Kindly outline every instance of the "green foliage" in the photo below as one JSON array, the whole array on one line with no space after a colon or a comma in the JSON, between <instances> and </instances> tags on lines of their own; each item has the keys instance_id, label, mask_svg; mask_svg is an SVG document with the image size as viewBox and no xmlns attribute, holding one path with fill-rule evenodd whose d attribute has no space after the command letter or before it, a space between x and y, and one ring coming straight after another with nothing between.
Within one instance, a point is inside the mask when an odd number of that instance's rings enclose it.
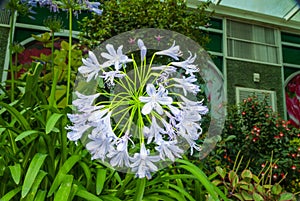
<instances>
[{"instance_id":1,"label":"green foliage","mask_svg":"<svg viewBox=\"0 0 300 201\"><path fill-rule=\"evenodd\" d=\"M266 100L261 101L255 96L251 96L243 101L239 106L229 106L227 118L221 140L213 156L213 153L210 158L206 159L216 165L232 169L235 159L239 152L243 155L245 163L241 164L242 168L248 168L254 174L259 174L262 167L265 167L269 161L269 157L272 155L275 162L272 163L273 170L271 175L272 183L278 182L279 180L284 179L281 186L293 192L296 192L300 190L299 186L300 168L300 145L299 147L300 134L299 130L290 125L290 122L282 120L272 109L268 104Z\"/></svg>"},{"instance_id":2,"label":"green foliage","mask_svg":"<svg viewBox=\"0 0 300 201\"><path fill-rule=\"evenodd\" d=\"M59 41L59 48L54 48L54 42L58 41L53 34L46 33L40 36L32 36L38 41L42 43L44 49L52 50L50 55L42 54L32 58L36 61L27 66L11 60L11 80L7 81L0 98L0 201L19 200L27 201L38 200L52 200L57 201L64 200L99 200L107 201L138 200L193 201L204 200L207 193L216 200L220 198L227 200L225 195L215 186L201 169L199 160L193 164L183 159L172 165L157 172L152 180L138 179L132 174L117 172L107 167L98 161L92 161L89 153L80 142L76 144L67 140L67 130L68 120L67 115L71 110L64 101L66 94L65 83L75 79L77 68L81 63L83 53L76 45L72 45L64 41ZM92 40L101 41L121 32L138 28L149 27L164 28L180 32L196 40L205 42L206 38L197 27L206 24L208 18L204 12L207 4L194 11L188 10L184 1L132 1L104 1L105 15L84 21L87 33L94 33ZM52 24L46 23L52 32L59 31L62 22L53 20ZM68 65L72 67L71 72L72 77L67 77ZM21 74L19 69L27 69Z\"/></svg>"},{"instance_id":3,"label":"green foliage","mask_svg":"<svg viewBox=\"0 0 300 201\"><path fill-rule=\"evenodd\" d=\"M80 36L82 43L92 48L95 47L107 39L124 32L144 28L159 28L178 32L200 43L202 46L207 43L208 39L207 35L198 28L205 25L206 25L209 20L209 14L204 10L208 7L209 3L203 3L196 9L188 9L187 4L185 0L168 0L164 1L156 0L123 0L121 1L114 0L110 1L104 1L102 5L103 7L103 13L101 16L93 15L92 18L87 17L83 19L80 25L82 32Z\"/></svg>"},{"instance_id":4,"label":"green foliage","mask_svg":"<svg viewBox=\"0 0 300 201\"><path fill-rule=\"evenodd\" d=\"M287 200L294 201L296 200L295 196L291 193L287 192L283 189L279 183L272 184L272 175L273 167L272 163L268 163L270 165L263 167L258 175L253 174L250 169L244 169L241 171L239 171L240 165L242 162L242 157L238 162L238 156L237 158L234 168L228 171L226 169L219 166L216 167L216 172L219 176L212 182L215 184L226 192L226 196L231 200L237 200L242 201L246 200L263 201L282 201ZM211 196L209 195L207 200L211 200Z\"/></svg>"}]
</instances>

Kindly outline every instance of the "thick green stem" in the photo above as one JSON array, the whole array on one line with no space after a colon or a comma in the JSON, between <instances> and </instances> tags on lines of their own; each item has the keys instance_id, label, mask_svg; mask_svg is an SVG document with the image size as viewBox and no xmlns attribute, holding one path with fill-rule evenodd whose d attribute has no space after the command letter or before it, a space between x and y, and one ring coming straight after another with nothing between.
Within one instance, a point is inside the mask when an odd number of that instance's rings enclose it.
<instances>
[{"instance_id":1,"label":"thick green stem","mask_svg":"<svg viewBox=\"0 0 300 201\"><path fill-rule=\"evenodd\" d=\"M58 70L55 70L54 67L54 60L53 62L54 58L54 34L52 31L52 37L51 52L52 50L51 57L51 69L53 77L51 89L49 101L49 105L50 109L54 107L56 104L55 96L56 92L56 88L58 80L58 76L59 74ZM51 113L48 113L48 118L50 114Z\"/></svg>"},{"instance_id":2,"label":"thick green stem","mask_svg":"<svg viewBox=\"0 0 300 201\"><path fill-rule=\"evenodd\" d=\"M51 67L52 75L54 75L54 31L51 31Z\"/></svg>"},{"instance_id":3,"label":"thick green stem","mask_svg":"<svg viewBox=\"0 0 300 201\"><path fill-rule=\"evenodd\" d=\"M67 79L67 83L66 100L66 105L70 104L69 103L70 88L71 76L71 63L72 57L71 59L72 53L72 10L73 12L72 8L69 8L69 43L68 58L68 62Z\"/></svg>"},{"instance_id":4,"label":"thick green stem","mask_svg":"<svg viewBox=\"0 0 300 201\"><path fill-rule=\"evenodd\" d=\"M11 76L11 102L15 101L14 100L15 86L15 75L13 63L12 47L13 45L13 32L15 24L15 19L14 21L15 15L15 11L12 11L11 14L10 32L9 39L9 53L10 57L9 61Z\"/></svg>"}]
</instances>

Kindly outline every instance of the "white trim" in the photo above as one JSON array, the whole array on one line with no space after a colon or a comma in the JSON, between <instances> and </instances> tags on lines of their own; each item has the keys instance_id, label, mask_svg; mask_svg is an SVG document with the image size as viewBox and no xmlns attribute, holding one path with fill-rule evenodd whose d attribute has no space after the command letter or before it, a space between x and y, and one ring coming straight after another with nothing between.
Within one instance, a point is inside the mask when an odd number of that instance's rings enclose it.
<instances>
[{"instance_id":1,"label":"white trim","mask_svg":"<svg viewBox=\"0 0 300 201\"><path fill-rule=\"evenodd\" d=\"M296 68L300 69L300 65L298 64L297 64L283 63L284 68L285 67L289 67Z\"/></svg>"},{"instance_id":2,"label":"white trim","mask_svg":"<svg viewBox=\"0 0 300 201\"><path fill-rule=\"evenodd\" d=\"M277 43L273 44L265 43L252 40L248 40L234 37L228 36L227 39L237 41L246 42L244 43L249 43L253 44L260 45L268 46L277 48L279 46L275 44ZM273 30L275 30L274 28Z\"/></svg>"},{"instance_id":3,"label":"white trim","mask_svg":"<svg viewBox=\"0 0 300 201\"><path fill-rule=\"evenodd\" d=\"M10 25L4 24L0 24L0 27L9 28L10 28Z\"/></svg>"},{"instance_id":4,"label":"white trim","mask_svg":"<svg viewBox=\"0 0 300 201\"><path fill-rule=\"evenodd\" d=\"M10 58L10 50L9 52L10 46L10 33L7 41L6 55L5 53L4 67L3 69L1 82L4 83L4 81L6 81L8 73ZM10 23L10 24L13 23L15 24L17 17L17 12L15 12L14 19L13 19L10 17L11 18ZM12 37L12 41L13 39L15 30L15 26L11 28L13 29Z\"/></svg>"},{"instance_id":5,"label":"white trim","mask_svg":"<svg viewBox=\"0 0 300 201\"><path fill-rule=\"evenodd\" d=\"M215 0L212 2L216 5L219 5L220 4L222 0Z\"/></svg>"},{"instance_id":6,"label":"white trim","mask_svg":"<svg viewBox=\"0 0 300 201\"><path fill-rule=\"evenodd\" d=\"M287 77L284 83L284 89L288 83L297 75L300 74L300 70L298 71L297 71L288 76L288 79Z\"/></svg>"},{"instance_id":7,"label":"white trim","mask_svg":"<svg viewBox=\"0 0 300 201\"><path fill-rule=\"evenodd\" d=\"M300 44L288 42L282 42L281 41L282 45L293 47L300 48Z\"/></svg>"},{"instance_id":8,"label":"white trim","mask_svg":"<svg viewBox=\"0 0 300 201\"><path fill-rule=\"evenodd\" d=\"M206 51L212 55L218 56L222 56L223 58L223 53L222 52L208 51Z\"/></svg>"},{"instance_id":9,"label":"white trim","mask_svg":"<svg viewBox=\"0 0 300 201\"><path fill-rule=\"evenodd\" d=\"M34 25L22 23L16 23L16 28L32 29L34 30L45 31L49 31L49 29L44 26ZM80 32L78 31L76 31L72 30L72 37L74 38L78 38L78 36ZM69 34L69 30L67 29L63 29L59 32L58 33L67 35Z\"/></svg>"},{"instance_id":10,"label":"white trim","mask_svg":"<svg viewBox=\"0 0 300 201\"><path fill-rule=\"evenodd\" d=\"M225 17L222 21L223 31L222 39L223 47L223 69L224 85L224 89L225 91L224 96L225 102L228 102L228 94L227 77L227 45L227 24L227 20ZM227 116L227 111L225 108L225 113Z\"/></svg>"},{"instance_id":11,"label":"white trim","mask_svg":"<svg viewBox=\"0 0 300 201\"><path fill-rule=\"evenodd\" d=\"M253 93L257 95L261 94L269 94L270 96L270 102L273 110L275 111L279 110L277 108L277 101L276 92L274 91L268 90L264 90L252 88L239 87L235 87L236 89L236 104L238 105L243 100L240 100L240 93L241 91L250 93L248 94L250 95L254 94Z\"/></svg>"},{"instance_id":12,"label":"white trim","mask_svg":"<svg viewBox=\"0 0 300 201\"><path fill-rule=\"evenodd\" d=\"M226 38L229 40L240 41L245 43L249 43L257 45L262 45L272 47L278 48L279 47L275 44L266 43L258 42L254 40L248 40L240 38L237 38L229 36Z\"/></svg>"},{"instance_id":13,"label":"white trim","mask_svg":"<svg viewBox=\"0 0 300 201\"><path fill-rule=\"evenodd\" d=\"M283 109L283 117L286 121L287 119L287 115L286 102L285 95L284 78L284 72L283 59L282 48L282 44L280 45L279 46L279 51L280 53L278 58L279 60L280 65L281 63L281 77L282 89L282 93ZM279 33L281 33L277 28L276 33L277 36L276 39L279 43L280 44L281 42L281 34Z\"/></svg>"},{"instance_id":14,"label":"white trim","mask_svg":"<svg viewBox=\"0 0 300 201\"><path fill-rule=\"evenodd\" d=\"M298 10L299 12L299 8L297 4L289 11L289 12L285 14L283 18L288 21L293 18L294 15L297 14Z\"/></svg>"},{"instance_id":15,"label":"white trim","mask_svg":"<svg viewBox=\"0 0 300 201\"><path fill-rule=\"evenodd\" d=\"M227 55L226 59L235 60L248 62L261 64L274 66L281 67L281 64L277 63L272 63L266 62L255 60L240 58L228 56Z\"/></svg>"},{"instance_id":16,"label":"white trim","mask_svg":"<svg viewBox=\"0 0 300 201\"><path fill-rule=\"evenodd\" d=\"M36 40L35 38L31 37L28 38L20 42L20 44L24 46L29 43ZM58 36L67 37L69 36L68 33L58 32L54 34L54 36ZM40 35L36 35L40 37L42 34L38 34ZM78 39L77 38L73 36L72 38Z\"/></svg>"},{"instance_id":17,"label":"white trim","mask_svg":"<svg viewBox=\"0 0 300 201\"><path fill-rule=\"evenodd\" d=\"M207 27L207 28L203 26L200 26L199 29L205 31L218 33L222 33L224 32L220 29L211 28Z\"/></svg>"}]
</instances>

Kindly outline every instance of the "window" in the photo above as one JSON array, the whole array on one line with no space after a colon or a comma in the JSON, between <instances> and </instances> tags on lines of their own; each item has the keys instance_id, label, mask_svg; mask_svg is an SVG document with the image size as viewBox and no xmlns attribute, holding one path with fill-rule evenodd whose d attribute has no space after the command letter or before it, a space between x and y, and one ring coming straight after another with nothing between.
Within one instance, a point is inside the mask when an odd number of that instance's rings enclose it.
<instances>
[{"instance_id":1,"label":"window","mask_svg":"<svg viewBox=\"0 0 300 201\"><path fill-rule=\"evenodd\" d=\"M285 65L293 64L300 65L300 61L299 57L300 53L300 36L295 34L286 33L282 32L281 34L282 44L282 53L283 61Z\"/></svg>"},{"instance_id":2,"label":"window","mask_svg":"<svg viewBox=\"0 0 300 201\"><path fill-rule=\"evenodd\" d=\"M273 106L272 107L275 112L277 107L276 102L276 93L275 91L263 90L254 89L252 88L236 87L236 102L237 104L241 102L245 99L249 97L254 95L258 97L259 100L264 100L264 98L266 98L269 106Z\"/></svg>"},{"instance_id":3,"label":"window","mask_svg":"<svg viewBox=\"0 0 300 201\"><path fill-rule=\"evenodd\" d=\"M3 25L9 25L10 21L10 13L9 11L4 9L0 9L0 24Z\"/></svg>"},{"instance_id":4,"label":"window","mask_svg":"<svg viewBox=\"0 0 300 201\"><path fill-rule=\"evenodd\" d=\"M233 57L264 62L271 63L275 63L275 64L279 63L278 54L278 47L276 33L273 29L265 27L243 23L229 20L227 23L227 36L228 56Z\"/></svg>"}]
</instances>

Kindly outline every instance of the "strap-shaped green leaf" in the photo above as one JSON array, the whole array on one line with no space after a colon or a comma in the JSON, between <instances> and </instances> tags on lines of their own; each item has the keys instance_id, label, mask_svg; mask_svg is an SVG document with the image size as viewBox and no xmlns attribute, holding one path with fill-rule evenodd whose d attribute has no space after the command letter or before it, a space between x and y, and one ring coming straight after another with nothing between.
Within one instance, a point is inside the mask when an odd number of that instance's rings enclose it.
<instances>
[{"instance_id":1,"label":"strap-shaped green leaf","mask_svg":"<svg viewBox=\"0 0 300 201\"><path fill-rule=\"evenodd\" d=\"M71 190L73 181L73 175L66 175L58 190L55 195L54 200L55 201L64 201L68 200Z\"/></svg>"},{"instance_id":2,"label":"strap-shaped green leaf","mask_svg":"<svg viewBox=\"0 0 300 201\"><path fill-rule=\"evenodd\" d=\"M12 190L7 193L1 198L0 197L0 201L8 201L13 200L11 199L21 191L21 187L17 187L19 188L16 188Z\"/></svg>"},{"instance_id":3,"label":"strap-shaped green leaf","mask_svg":"<svg viewBox=\"0 0 300 201\"><path fill-rule=\"evenodd\" d=\"M67 174L72 168L81 158L82 157L78 155L74 155L69 158L68 158L60 169L55 178L51 186L47 196L50 197L57 189L60 185L64 179L64 178Z\"/></svg>"},{"instance_id":4,"label":"strap-shaped green leaf","mask_svg":"<svg viewBox=\"0 0 300 201\"><path fill-rule=\"evenodd\" d=\"M97 168L96 177L96 194L98 195L102 192L104 184L105 183L107 170L102 168Z\"/></svg>"},{"instance_id":5,"label":"strap-shaped green leaf","mask_svg":"<svg viewBox=\"0 0 300 201\"><path fill-rule=\"evenodd\" d=\"M46 154L36 153L38 154L35 154L30 164L25 176L24 182L22 187L22 191L21 195L23 199L28 193L32 187L33 184L36 178L43 163L47 156Z\"/></svg>"},{"instance_id":6,"label":"strap-shaped green leaf","mask_svg":"<svg viewBox=\"0 0 300 201\"><path fill-rule=\"evenodd\" d=\"M220 199L217 197L217 193L224 201L227 201L228 200L224 194L225 193L222 193L220 189L213 185L208 179L204 172L199 168L193 164L188 161L180 159L179 159L176 161L185 164L180 166L181 168L185 169L193 174L203 185L214 200L218 201Z\"/></svg>"},{"instance_id":7,"label":"strap-shaped green leaf","mask_svg":"<svg viewBox=\"0 0 300 201\"><path fill-rule=\"evenodd\" d=\"M20 164L16 164L13 166L9 166L10 171L13 179L16 184L19 184L21 176L21 166Z\"/></svg>"},{"instance_id":8,"label":"strap-shaped green leaf","mask_svg":"<svg viewBox=\"0 0 300 201\"><path fill-rule=\"evenodd\" d=\"M142 200L144 193L146 182L146 178L141 178L143 179L138 179L137 182L136 189L136 193L134 199L134 201L138 201Z\"/></svg>"},{"instance_id":9,"label":"strap-shaped green leaf","mask_svg":"<svg viewBox=\"0 0 300 201\"><path fill-rule=\"evenodd\" d=\"M39 190L34 200L35 201L43 201L47 199L45 199L46 197L46 191L42 190Z\"/></svg>"},{"instance_id":10,"label":"strap-shaped green leaf","mask_svg":"<svg viewBox=\"0 0 300 201\"><path fill-rule=\"evenodd\" d=\"M20 124L24 129L25 130L31 130L30 124L28 122L22 114L13 107L8 104L4 103L5 102L0 102L0 106L1 106L7 110L13 117L15 117Z\"/></svg>"},{"instance_id":11,"label":"strap-shaped green leaf","mask_svg":"<svg viewBox=\"0 0 300 201\"><path fill-rule=\"evenodd\" d=\"M85 199L91 201L104 201L95 195L91 193L84 189L81 189L77 191L76 194L77 196Z\"/></svg>"},{"instance_id":12,"label":"strap-shaped green leaf","mask_svg":"<svg viewBox=\"0 0 300 201\"><path fill-rule=\"evenodd\" d=\"M15 141L19 141L28 136L40 133L40 131L34 130L29 130L25 131L19 134L15 139Z\"/></svg>"},{"instance_id":13,"label":"strap-shaped green leaf","mask_svg":"<svg viewBox=\"0 0 300 201\"><path fill-rule=\"evenodd\" d=\"M63 115L64 114L62 114L55 113L51 115L46 124L46 128L45 130L46 134L50 133L53 129L57 122Z\"/></svg>"},{"instance_id":14,"label":"strap-shaped green leaf","mask_svg":"<svg viewBox=\"0 0 300 201\"><path fill-rule=\"evenodd\" d=\"M29 192L23 201L30 201L34 200L35 195L37 194L41 183L47 174L48 173L42 170L41 169L35 179L30 191Z\"/></svg>"}]
</instances>

